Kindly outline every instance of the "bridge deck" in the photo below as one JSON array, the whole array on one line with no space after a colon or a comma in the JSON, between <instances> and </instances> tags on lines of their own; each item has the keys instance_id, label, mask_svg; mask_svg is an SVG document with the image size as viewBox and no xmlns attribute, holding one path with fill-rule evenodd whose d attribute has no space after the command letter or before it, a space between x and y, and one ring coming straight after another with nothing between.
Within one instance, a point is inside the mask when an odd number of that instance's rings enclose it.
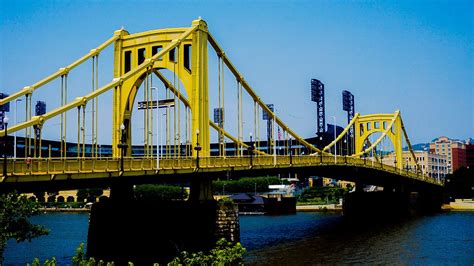
<instances>
[{"instance_id":1,"label":"bridge deck","mask_svg":"<svg viewBox=\"0 0 474 266\"><path fill-rule=\"evenodd\" d=\"M71 158L63 159L56 158L48 159L33 159L29 163L23 160L17 160L9 159L7 163L7 176L2 176L1 183L23 183L70 180L100 179L123 176L127 177L146 176L169 176L186 174L201 173L237 172L244 171L297 169L311 167L336 167L340 166L353 167L376 170L393 175L439 186L443 185L441 181L409 171L400 169L366 159L341 156L334 158L334 156L315 156L306 155L302 156L255 156L251 158L247 156L239 157L200 157L198 161L195 157L167 158L160 159L158 167L156 158L147 158L127 157L123 158L123 170L121 158L83 158L75 159ZM3 161L1 165L3 170Z\"/></svg>"}]
</instances>

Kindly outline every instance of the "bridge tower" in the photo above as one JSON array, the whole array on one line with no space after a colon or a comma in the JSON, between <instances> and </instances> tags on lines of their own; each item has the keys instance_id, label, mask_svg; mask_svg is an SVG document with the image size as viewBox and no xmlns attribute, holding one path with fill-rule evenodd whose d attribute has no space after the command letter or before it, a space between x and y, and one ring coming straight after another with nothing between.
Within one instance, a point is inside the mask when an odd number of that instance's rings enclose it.
<instances>
[{"instance_id":1,"label":"bridge tower","mask_svg":"<svg viewBox=\"0 0 474 266\"><path fill-rule=\"evenodd\" d=\"M361 116L356 116L354 124L355 126L355 154L364 154L364 144L368 137L374 133L379 132L386 136L388 136L393 145L396 159L395 165L399 170L403 170L403 159L402 154L403 144L402 140L404 132L403 131L403 124L400 116L400 112L396 110L395 114L377 114ZM378 145L377 141L374 145Z\"/></svg>"},{"instance_id":2,"label":"bridge tower","mask_svg":"<svg viewBox=\"0 0 474 266\"><path fill-rule=\"evenodd\" d=\"M153 72L162 69L167 69L175 74L185 88L189 101L192 116L191 120L192 128L192 144L195 148L198 142L201 147L200 156L210 156L209 110L208 89L208 30L206 22L201 19L192 21L192 28L181 28L154 30L130 35L124 28L113 33L120 37L115 41L114 56L114 77L120 81L113 91L113 125L112 148L114 157L120 157L120 152L118 145L122 141L130 146L131 142L132 115L133 105L139 87ZM164 48L168 53L164 56L152 61L149 59ZM142 64L149 64L151 65L138 72L132 70ZM190 34L181 39L183 34L195 28ZM125 127L123 133L121 128L122 123ZM126 76L130 70L130 76ZM128 149L129 155L132 149ZM193 149L193 153L198 152Z\"/></svg>"}]
</instances>

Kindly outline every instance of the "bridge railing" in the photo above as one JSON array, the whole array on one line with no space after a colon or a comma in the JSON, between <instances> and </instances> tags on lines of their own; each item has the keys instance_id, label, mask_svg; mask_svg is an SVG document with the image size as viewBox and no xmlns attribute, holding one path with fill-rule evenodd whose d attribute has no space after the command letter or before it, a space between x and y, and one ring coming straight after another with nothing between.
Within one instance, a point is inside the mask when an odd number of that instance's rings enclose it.
<instances>
[{"instance_id":1,"label":"bridge railing","mask_svg":"<svg viewBox=\"0 0 474 266\"><path fill-rule=\"evenodd\" d=\"M184 170L188 169L207 168L221 168L242 167L240 168L260 167L267 168L272 167L279 168L313 166L322 165L349 165L375 169L435 184L441 183L433 178L432 178L409 171L396 168L396 167L373 161L367 158L356 158L344 156L324 156L301 155L291 156L287 155L271 156L260 156L218 157L200 157L198 160L196 157L162 158L157 162L155 157L124 157L123 161L119 158L104 157L100 158L39 158L23 160L7 159L7 172L8 176L27 176L51 174L84 173L117 172L122 171L122 163L124 171L151 171L173 169L180 169ZM1 169L3 169L3 161L0 161Z\"/></svg>"}]
</instances>

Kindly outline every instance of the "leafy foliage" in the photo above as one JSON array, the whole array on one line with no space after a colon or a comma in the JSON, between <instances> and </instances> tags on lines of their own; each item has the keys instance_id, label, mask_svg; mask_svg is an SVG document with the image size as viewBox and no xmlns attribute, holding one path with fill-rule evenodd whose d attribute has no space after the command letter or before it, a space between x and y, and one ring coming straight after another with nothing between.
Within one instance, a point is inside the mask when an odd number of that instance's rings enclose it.
<instances>
[{"instance_id":1,"label":"leafy foliage","mask_svg":"<svg viewBox=\"0 0 474 266\"><path fill-rule=\"evenodd\" d=\"M182 265L243 265L242 260L244 253L245 255L246 250L240 243L234 244L223 239L221 239L216 243L216 247L211 250L208 255L207 255L202 252L194 253L182 252L180 256L173 259L174 260L167 264L173 266Z\"/></svg>"},{"instance_id":2,"label":"leafy foliage","mask_svg":"<svg viewBox=\"0 0 474 266\"><path fill-rule=\"evenodd\" d=\"M336 187L311 187L304 190L300 195L297 202L304 203L312 203L316 204L333 203L337 202L341 198L347 193L348 193L349 189L347 189Z\"/></svg>"},{"instance_id":3,"label":"leafy foliage","mask_svg":"<svg viewBox=\"0 0 474 266\"><path fill-rule=\"evenodd\" d=\"M16 192L0 195L0 265L3 261L3 253L7 240L14 239L18 242L27 241L25 240L31 241L33 238L48 234L48 231L43 226L31 224L29 220L30 217L38 212L38 205L35 203L30 201L24 196L19 196Z\"/></svg>"},{"instance_id":4,"label":"leafy foliage","mask_svg":"<svg viewBox=\"0 0 474 266\"><path fill-rule=\"evenodd\" d=\"M185 200L188 196L187 191L178 186L162 185L147 184L143 185L136 186L135 191L135 197L140 200Z\"/></svg>"},{"instance_id":5,"label":"leafy foliage","mask_svg":"<svg viewBox=\"0 0 474 266\"><path fill-rule=\"evenodd\" d=\"M177 257L167 264L168 266L189 265L243 265L242 260L244 253L245 255L246 250L240 243L234 244L223 239L221 239L216 243L216 247L209 251L209 255L203 252L193 253L183 252ZM86 258L84 250L84 244L81 244L76 250L76 254L72 259L72 266L113 266L114 262L97 261L93 258ZM40 260L36 258L33 260L32 264L26 264L29 266L56 266L57 264L56 260L54 257L50 260L46 260L41 264ZM133 262L129 262L128 265L133 266ZM154 266L158 266L160 264L155 263Z\"/></svg>"},{"instance_id":6,"label":"leafy foliage","mask_svg":"<svg viewBox=\"0 0 474 266\"><path fill-rule=\"evenodd\" d=\"M220 192L224 191L228 193L234 193L251 192L255 191L255 189L259 192L265 192L269 191L268 185L281 184L285 184L289 183L285 180L281 180L277 177L249 177L245 178L242 178L238 180L222 181L214 181L213 185L216 192Z\"/></svg>"}]
</instances>

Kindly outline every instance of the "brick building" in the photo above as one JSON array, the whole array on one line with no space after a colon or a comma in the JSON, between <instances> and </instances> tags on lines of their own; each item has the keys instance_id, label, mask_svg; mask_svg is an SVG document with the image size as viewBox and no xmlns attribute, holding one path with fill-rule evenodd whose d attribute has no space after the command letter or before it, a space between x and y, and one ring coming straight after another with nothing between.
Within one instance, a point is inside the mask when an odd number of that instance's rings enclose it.
<instances>
[{"instance_id":1,"label":"brick building","mask_svg":"<svg viewBox=\"0 0 474 266\"><path fill-rule=\"evenodd\" d=\"M470 139L466 140L466 166L472 169L474 169L474 141L471 137Z\"/></svg>"},{"instance_id":2,"label":"brick building","mask_svg":"<svg viewBox=\"0 0 474 266\"><path fill-rule=\"evenodd\" d=\"M450 139L444 136L434 140L430 144L430 152L435 154L446 155L448 163L448 173L452 173L456 170L463 166L467 166L466 159L466 145L462 141Z\"/></svg>"}]
</instances>

